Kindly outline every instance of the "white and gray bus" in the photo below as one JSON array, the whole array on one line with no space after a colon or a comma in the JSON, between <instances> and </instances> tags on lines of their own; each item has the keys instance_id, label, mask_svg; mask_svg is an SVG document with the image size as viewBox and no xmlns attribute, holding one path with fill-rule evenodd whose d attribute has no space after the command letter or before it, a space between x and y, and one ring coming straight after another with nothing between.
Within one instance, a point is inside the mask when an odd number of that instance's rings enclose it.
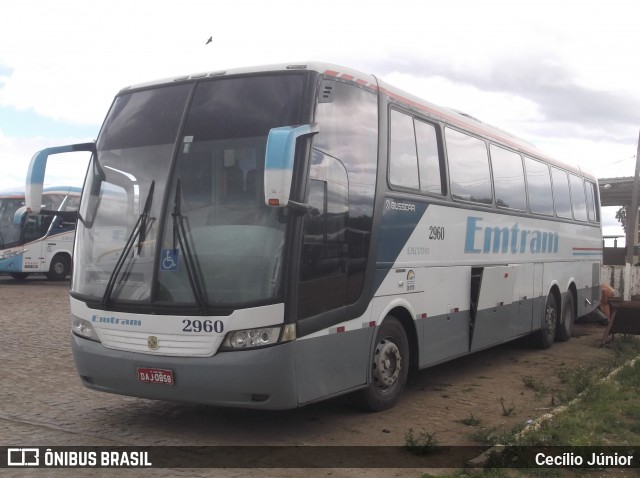
<instances>
[{"instance_id":1,"label":"white and gray bus","mask_svg":"<svg viewBox=\"0 0 640 478\"><path fill-rule=\"evenodd\" d=\"M46 187L41 196L39 213L34 213L25 207L25 190L9 190L0 192L0 273L6 273L18 280L26 279L30 274L45 274L49 280L63 280L70 274L75 231L75 215L79 204L81 189L77 187L67 186Z\"/></svg>"},{"instance_id":2,"label":"white and gray bus","mask_svg":"<svg viewBox=\"0 0 640 478\"><path fill-rule=\"evenodd\" d=\"M528 143L472 118L416 98L367 74L330 64L312 63L224 71L182 77L125 88L116 97L95 143L48 149L33 157L29 181L35 202L48 155L73 150L93 151L81 199L71 289L72 350L82 383L91 389L134 396L249 408L288 409L353 391L370 410L386 409L397 403L411 367L420 369L528 335L543 349L571 337L574 320L597 306L602 249L597 182L594 176L545 156Z\"/></svg>"}]
</instances>

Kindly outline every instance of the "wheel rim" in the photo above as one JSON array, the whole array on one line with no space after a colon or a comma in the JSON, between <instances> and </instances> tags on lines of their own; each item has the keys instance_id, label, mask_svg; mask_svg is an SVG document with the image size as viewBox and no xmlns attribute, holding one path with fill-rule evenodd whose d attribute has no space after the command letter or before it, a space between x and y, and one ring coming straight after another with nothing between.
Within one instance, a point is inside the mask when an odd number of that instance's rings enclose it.
<instances>
[{"instance_id":1,"label":"wheel rim","mask_svg":"<svg viewBox=\"0 0 640 478\"><path fill-rule=\"evenodd\" d=\"M545 323L545 329L548 334L554 334L556 326L557 320L557 312L555 308L549 305L546 306Z\"/></svg>"},{"instance_id":2,"label":"wheel rim","mask_svg":"<svg viewBox=\"0 0 640 478\"><path fill-rule=\"evenodd\" d=\"M400 375L401 367L401 356L400 351L396 344L388 339L384 339L377 345L374 357L373 366L373 377L379 389L386 390L393 386Z\"/></svg>"},{"instance_id":3,"label":"wheel rim","mask_svg":"<svg viewBox=\"0 0 640 478\"><path fill-rule=\"evenodd\" d=\"M53 266L53 270L56 274L60 275L60 274L64 273L65 268L64 264L60 262L56 262Z\"/></svg>"}]
</instances>

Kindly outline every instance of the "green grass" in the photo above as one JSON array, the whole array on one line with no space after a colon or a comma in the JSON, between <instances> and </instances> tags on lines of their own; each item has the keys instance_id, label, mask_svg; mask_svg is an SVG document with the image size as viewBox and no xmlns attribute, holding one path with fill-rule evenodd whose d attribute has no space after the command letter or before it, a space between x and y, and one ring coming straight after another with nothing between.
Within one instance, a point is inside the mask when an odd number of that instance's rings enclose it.
<instances>
[{"instance_id":1,"label":"green grass","mask_svg":"<svg viewBox=\"0 0 640 478\"><path fill-rule=\"evenodd\" d=\"M522 377L523 386L536 392L537 398L551 394L551 405L565 404L565 410L542 422L537 426L521 423L510 429L476 427L470 436L476 443L485 445L550 446L640 446L640 339L633 336L618 336L610 346L613 353L610 362L592 366L581 365L571 368L564 365L555 372L562 385L561 391L543 379L530 376ZM457 470L438 477L465 478L562 477L569 476L588 477L603 476L603 470L563 470L551 468L529 469L501 469ZM437 443L433 435L424 432L415 437L411 428L405 437L407 446L412 452L429 453ZM479 425L479 421L470 413L470 417L459 421L474 426ZM501 400L501 404L505 415L514 411ZM436 475L423 474L422 478Z\"/></svg>"}]
</instances>

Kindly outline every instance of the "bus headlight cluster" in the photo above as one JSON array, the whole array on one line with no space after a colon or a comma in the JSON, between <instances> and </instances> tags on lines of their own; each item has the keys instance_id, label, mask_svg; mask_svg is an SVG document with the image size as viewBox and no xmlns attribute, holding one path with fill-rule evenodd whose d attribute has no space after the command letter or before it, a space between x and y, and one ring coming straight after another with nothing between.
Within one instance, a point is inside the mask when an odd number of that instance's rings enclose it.
<instances>
[{"instance_id":1,"label":"bus headlight cluster","mask_svg":"<svg viewBox=\"0 0 640 478\"><path fill-rule=\"evenodd\" d=\"M226 337L222 345L221 350L240 350L264 347L296 339L295 328L295 324L286 324L282 326L255 328L230 332Z\"/></svg>"},{"instance_id":2,"label":"bus headlight cluster","mask_svg":"<svg viewBox=\"0 0 640 478\"><path fill-rule=\"evenodd\" d=\"M92 325L89 321L72 316L71 320L72 332L77 335L88 339L96 341L100 341L95 330Z\"/></svg>"}]
</instances>

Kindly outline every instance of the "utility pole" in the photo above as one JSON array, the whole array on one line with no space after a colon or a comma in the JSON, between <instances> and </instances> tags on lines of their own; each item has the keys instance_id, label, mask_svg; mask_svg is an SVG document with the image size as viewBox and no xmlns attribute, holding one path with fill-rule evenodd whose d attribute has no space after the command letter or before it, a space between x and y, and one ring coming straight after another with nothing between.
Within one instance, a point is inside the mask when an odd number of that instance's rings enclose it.
<instances>
[{"instance_id":1,"label":"utility pole","mask_svg":"<svg viewBox=\"0 0 640 478\"><path fill-rule=\"evenodd\" d=\"M627 301L631 300L631 291L632 285L631 281L632 275L631 273L634 260L635 251L638 244L638 200L640 185L640 131L639 133L636 157L636 163L631 203L628 220L632 221L631 234L632 241L627 246L627 250L625 270L625 283L624 300Z\"/></svg>"}]
</instances>

